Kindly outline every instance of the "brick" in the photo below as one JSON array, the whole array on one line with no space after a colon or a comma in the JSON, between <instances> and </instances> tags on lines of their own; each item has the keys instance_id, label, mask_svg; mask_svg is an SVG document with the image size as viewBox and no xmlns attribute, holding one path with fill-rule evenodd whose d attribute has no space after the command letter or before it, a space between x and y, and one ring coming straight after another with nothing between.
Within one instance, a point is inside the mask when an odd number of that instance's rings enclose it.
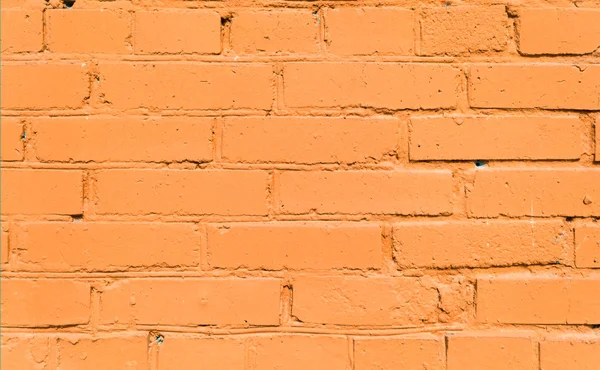
<instances>
[{"instance_id":1,"label":"brick","mask_svg":"<svg viewBox=\"0 0 600 370\"><path fill-rule=\"evenodd\" d=\"M587 224L589 225L577 226L575 229L575 258L576 266L582 268L600 268L600 226L593 224Z\"/></svg>"},{"instance_id":2,"label":"brick","mask_svg":"<svg viewBox=\"0 0 600 370\"><path fill-rule=\"evenodd\" d=\"M36 156L42 161L63 162L112 161L117 162L140 161L156 162L169 161L187 161L204 162L212 160L212 131L213 119L196 117L128 117L124 118L91 116L91 117L34 118L32 126L34 132Z\"/></svg>"},{"instance_id":3,"label":"brick","mask_svg":"<svg viewBox=\"0 0 600 370\"><path fill-rule=\"evenodd\" d=\"M104 368L115 369L123 369L140 370L148 368L148 360L147 337L140 335L127 335L116 337L106 337L90 339L85 338L59 339L58 343L59 361L59 369L64 370L93 369L100 369Z\"/></svg>"},{"instance_id":4,"label":"brick","mask_svg":"<svg viewBox=\"0 0 600 370\"><path fill-rule=\"evenodd\" d=\"M245 341L232 337L218 337L210 336L206 337L175 335L169 334L164 341L159 347L158 364L158 368L162 370L203 369L245 369Z\"/></svg>"},{"instance_id":5,"label":"brick","mask_svg":"<svg viewBox=\"0 0 600 370\"><path fill-rule=\"evenodd\" d=\"M444 347L444 343L441 338L430 335L411 335L399 337L357 338L354 341L355 370L371 370L378 369L383 370L406 369L417 369L440 370L444 369L445 358Z\"/></svg>"},{"instance_id":6,"label":"brick","mask_svg":"<svg viewBox=\"0 0 600 370\"><path fill-rule=\"evenodd\" d=\"M50 64L35 62L24 64L2 63L3 72L1 78L2 109L48 109L52 108L63 109L80 109L89 95L89 78L86 64L65 62ZM57 90L57 86L62 87Z\"/></svg>"},{"instance_id":7,"label":"brick","mask_svg":"<svg viewBox=\"0 0 600 370\"><path fill-rule=\"evenodd\" d=\"M392 8L382 8L362 7L360 8L325 8L325 34L329 52L341 55L384 55L388 54L397 55L414 55L414 16L412 11L408 9Z\"/></svg>"},{"instance_id":8,"label":"brick","mask_svg":"<svg viewBox=\"0 0 600 370\"><path fill-rule=\"evenodd\" d=\"M284 96L286 104L290 107L365 107L399 109L421 109L452 108L456 106L459 80L459 71L449 65L433 64L362 63L344 62L346 63L289 63L284 68Z\"/></svg>"},{"instance_id":9,"label":"brick","mask_svg":"<svg viewBox=\"0 0 600 370\"><path fill-rule=\"evenodd\" d=\"M578 117L572 116L553 117L529 116L432 116L428 117L416 117L411 119L410 160L537 160L554 159L558 160L579 159L583 152L581 136L581 123Z\"/></svg>"},{"instance_id":10,"label":"brick","mask_svg":"<svg viewBox=\"0 0 600 370\"><path fill-rule=\"evenodd\" d=\"M277 53L319 53L319 29L316 18L309 9L303 10L297 10L265 11L242 11L236 14L232 19L230 40L232 49L237 53L245 53L249 54L262 53L272 54Z\"/></svg>"},{"instance_id":11,"label":"brick","mask_svg":"<svg viewBox=\"0 0 600 370\"><path fill-rule=\"evenodd\" d=\"M85 324L89 322L91 310L90 305L90 284L71 280L56 280L52 279L34 280L8 279L4 278L1 283L2 289L1 303L2 326L13 327L41 327Z\"/></svg>"},{"instance_id":12,"label":"brick","mask_svg":"<svg viewBox=\"0 0 600 370\"><path fill-rule=\"evenodd\" d=\"M112 108L121 109L146 108L153 109L255 109L270 109L273 101L272 76L273 72L271 66L264 64L240 64L236 65L195 63L185 62L177 63L144 62L128 63L100 63L100 92Z\"/></svg>"},{"instance_id":13,"label":"brick","mask_svg":"<svg viewBox=\"0 0 600 370\"><path fill-rule=\"evenodd\" d=\"M43 12L34 10L20 10L16 9L10 10L3 9L1 12L1 28L0 32L1 36L0 41L2 45L2 54L10 53L37 52L41 51L43 40Z\"/></svg>"},{"instance_id":14,"label":"brick","mask_svg":"<svg viewBox=\"0 0 600 370\"><path fill-rule=\"evenodd\" d=\"M521 169L480 170L476 172L473 188L467 195L468 212L470 216L481 217L492 217L503 215L511 217L520 216L540 216L544 217L559 216L600 216L600 188L595 185L600 183L600 170L590 169L558 169L546 168L533 170Z\"/></svg>"},{"instance_id":15,"label":"brick","mask_svg":"<svg viewBox=\"0 0 600 370\"><path fill-rule=\"evenodd\" d=\"M210 325L278 325L280 308L280 281L275 279L250 278L240 279L233 278L223 279L141 279L123 280L104 289L101 296L101 322L105 324L134 322L143 325L176 325L187 326Z\"/></svg>"},{"instance_id":16,"label":"brick","mask_svg":"<svg viewBox=\"0 0 600 370\"><path fill-rule=\"evenodd\" d=\"M494 6L466 7L447 7L427 8L423 10L420 23L421 45L420 55L456 55L485 52L497 52L505 49L508 41L508 18L504 4Z\"/></svg>"},{"instance_id":17,"label":"brick","mask_svg":"<svg viewBox=\"0 0 600 370\"><path fill-rule=\"evenodd\" d=\"M329 214L339 213L350 214L361 214L368 213L381 214L426 215L447 214L452 211L452 176L450 171L354 171L322 172L318 171L304 172L289 171L281 173L279 177L279 199L280 209L283 213L300 214L314 210L318 213Z\"/></svg>"},{"instance_id":18,"label":"brick","mask_svg":"<svg viewBox=\"0 0 600 370\"><path fill-rule=\"evenodd\" d=\"M3 0L1 5L2 9L13 8L30 9L34 9L41 10L45 8L45 4L41 3L36 0Z\"/></svg>"},{"instance_id":19,"label":"brick","mask_svg":"<svg viewBox=\"0 0 600 370\"><path fill-rule=\"evenodd\" d=\"M98 197L97 212L103 214L179 214L261 215L267 215L267 189L268 175L265 171L194 170L104 170L97 173L97 193Z\"/></svg>"},{"instance_id":20,"label":"brick","mask_svg":"<svg viewBox=\"0 0 600 370\"><path fill-rule=\"evenodd\" d=\"M69 170L56 170L2 169L1 183L2 189L2 214L65 214L70 215L83 214L83 171Z\"/></svg>"},{"instance_id":21,"label":"brick","mask_svg":"<svg viewBox=\"0 0 600 370\"><path fill-rule=\"evenodd\" d=\"M10 250L9 247L9 231L4 229L0 231L1 235L0 257L0 264L4 264L8 263Z\"/></svg>"},{"instance_id":22,"label":"brick","mask_svg":"<svg viewBox=\"0 0 600 370\"><path fill-rule=\"evenodd\" d=\"M5 369L34 370L38 370L51 367L47 366L50 361L50 345L48 337L41 335L24 335L3 333L2 338L0 362L0 368Z\"/></svg>"},{"instance_id":23,"label":"brick","mask_svg":"<svg viewBox=\"0 0 600 370\"><path fill-rule=\"evenodd\" d=\"M478 369L501 370L507 369L522 370L538 370L536 348L537 344L529 334L504 332L463 332L463 333L450 333L447 338L447 370L474 370Z\"/></svg>"},{"instance_id":24,"label":"brick","mask_svg":"<svg viewBox=\"0 0 600 370\"><path fill-rule=\"evenodd\" d=\"M276 222L272 223L239 223L223 225L212 225L208 227L208 252L210 265L225 268L242 268L268 270L291 269L314 269L318 270L347 268L358 269L367 269L378 268L381 263L381 228L376 224L334 223L312 222Z\"/></svg>"},{"instance_id":25,"label":"brick","mask_svg":"<svg viewBox=\"0 0 600 370\"><path fill-rule=\"evenodd\" d=\"M15 229L17 239L14 247L19 249L19 269L24 270L61 271L117 271L147 267L172 267L195 266L199 264L200 235L192 224L154 223L85 223L46 222L42 223L26 223Z\"/></svg>"},{"instance_id":26,"label":"brick","mask_svg":"<svg viewBox=\"0 0 600 370\"><path fill-rule=\"evenodd\" d=\"M47 9L46 14L47 44L50 51L57 53L92 53L125 54L131 53L131 47L130 43L131 31L130 27L131 17L130 12L104 9Z\"/></svg>"},{"instance_id":27,"label":"brick","mask_svg":"<svg viewBox=\"0 0 600 370\"><path fill-rule=\"evenodd\" d=\"M20 120L13 118L1 118L0 132L1 146L1 161L22 161L24 153L23 139L22 139L24 130L23 125Z\"/></svg>"},{"instance_id":28,"label":"brick","mask_svg":"<svg viewBox=\"0 0 600 370\"><path fill-rule=\"evenodd\" d=\"M596 370L600 361L600 336L586 335L565 335L561 337L550 338L540 343L540 368L544 370Z\"/></svg>"},{"instance_id":29,"label":"brick","mask_svg":"<svg viewBox=\"0 0 600 370\"><path fill-rule=\"evenodd\" d=\"M320 277L298 277L293 280L293 315L303 322L308 323L347 325L375 325L379 326L420 324L437 318L438 292L434 287L428 287L417 278L350 277Z\"/></svg>"},{"instance_id":30,"label":"brick","mask_svg":"<svg viewBox=\"0 0 600 370\"><path fill-rule=\"evenodd\" d=\"M522 9L519 14L518 30L519 50L522 54L536 55L545 54L581 54L592 53L600 47L600 10L594 9L549 8L547 9Z\"/></svg>"},{"instance_id":31,"label":"brick","mask_svg":"<svg viewBox=\"0 0 600 370\"><path fill-rule=\"evenodd\" d=\"M528 108L561 109L596 110L600 109L600 102L597 98L600 87L600 66L594 65L570 65L548 64L529 65L521 64L490 64L486 65L474 65L470 68L469 83L469 94L470 106L478 108Z\"/></svg>"},{"instance_id":32,"label":"brick","mask_svg":"<svg viewBox=\"0 0 600 370\"><path fill-rule=\"evenodd\" d=\"M135 16L134 48L136 53L143 54L163 53L172 54L189 54L193 53L204 54L218 54L221 50L221 19L219 13L212 11L194 10L190 9L180 10L173 9L166 11L136 11Z\"/></svg>"},{"instance_id":33,"label":"brick","mask_svg":"<svg viewBox=\"0 0 600 370\"><path fill-rule=\"evenodd\" d=\"M292 118L263 117L259 118L232 118L224 120L222 154L224 159L235 162L268 162L291 163L351 163L378 160L395 151L398 141L398 121L394 119L350 118Z\"/></svg>"},{"instance_id":34,"label":"brick","mask_svg":"<svg viewBox=\"0 0 600 370\"><path fill-rule=\"evenodd\" d=\"M348 351L348 341L345 337L339 336L280 335L276 336L268 336L258 337L252 340L256 345L255 366L256 369L303 369L326 370L346 370L351 368Z\"/></svg>"},{"instance_id":35,"label":"brick","mask_svg":"<svg viewBox=\"0 0 600 370\"><path fill-rule=\"evenodd\" d=\"M494 323L532 324L600 324L600 298L597 293L600 289L600 277L581 278L572 276L563 278L528 275L509 275L504 277L488 278L481 278L477 280L477 317L479 321Z\"/></svg>"},{"instance_id":36,"label":"brick","mask_svg":"<svg viewBox=\"0 0 600 370\"><path fill-rule=\"evenodd\" d=\"M403 267L453 268L460 267L482 267L520 265L553 264L560 262L569 262L568 253L572 251L572 237L568 228L559 221L539 221L532 223L528 221L492 221L486 222L468 221L447 222L414 222L393 224L395 260Z\"/></svg>"}]
</instances>

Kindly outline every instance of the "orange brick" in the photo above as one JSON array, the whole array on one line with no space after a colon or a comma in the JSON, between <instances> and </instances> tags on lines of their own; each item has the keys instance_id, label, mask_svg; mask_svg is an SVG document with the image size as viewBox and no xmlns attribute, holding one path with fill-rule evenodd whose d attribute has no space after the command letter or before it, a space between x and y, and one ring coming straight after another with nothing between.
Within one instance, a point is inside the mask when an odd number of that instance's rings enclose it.
<instances>
[{"instance_id":1,"label":"orange brick","mask_svg":"<svg viewBox=\"0 0 600 370\"><path fill-rule=\"evenodd\" d=\"M71 271L75 270L94 271L116 271L144 267L172 267L195 266L199 264L200 235L192 224L128 223L81 223L48 222L44 223L27 223L14 230L17 236L14 247L19 249L19 269L50 271Z\"/></svg>"},{"instance_id":2,"label":"orange brick","mask_svg":"<svg viewBox=\"0 0 600 370\"><path fill-rule=\"evenodd\" d=\"M164 11L136 11L135 18L134 48L136 53L145 54L159 53L178 54L182 53L217 54L221 52L221 19L219 13L212 11L194 10L190 9L180 10L173 10Z\"/></svg>"},{"instance_id":3,"label":"orange brick","mask_svg":"<svg viewBox=\"0 0 600 370\"><path fill-rule=\"evenodd\" d=\"M425 215L448 214L452 212L452 174L448 171L356 171L322 172L318 171L304 172L289 171L281 173L278 180L280 209L283 213L300 214L314 210L318 213L331 214L335 213L354 214L372 213L379 214L401 214L406 215L421 214Z\"/></svg>"},{"instance_id":4,"label":"orange brick","mask_svg":"<svg viewBox=\"0 0 600 370\"><path fill-rule=\"evenodd\" d=\"M40 10L44 9L46 4L35 0L3 0L1 5L2 9L12 8L29 9L35 9Z\"/></svg>"},{"instance_id":5,"label":"orange brick","mask_svg":"<svg viewBox=\"0 0 600 370\"><path fill-rule=\"evenodd\" d=\"M1 235L1 239L0 256L0 263L4 264L8 263L9 255L10 251L9 246L9 231L7 230L2 230L0 231Z\"/></svg>"},{"instance_id":6,"label":"orange brick","mask_svg":"<svg viewBox=\"0 0 600 370\"><path fill-rule=\"evenodd\" d=\"M23 146L23 124L18 119L10 118L5 118L1 118L0 132L1 144L1 161L19 161L23 160L24 149Z\"/></svg>"},{"instance_id":7,"label":"orange brick","mask_svg":"<svg viewBox=\"0 0 600 370\"><path fill-rule=\"evenodd\" d=\"M440 370L444 369L445 356L444 351L444 343L441 338L428 335L413 335L413 336L366 338L355 338L354 343L355 370L365 370L378 369L383 370L406 369L417 369Z\"/></svg>"},{"instance_id":8,"label":"orange brick","mask_svg":"<svg viewBox=\"0 0 600 370\"><path fill-rule=\"evenodd\" d=\"M90 285L87 283L61 279L57 280L53 279L33 280L9 279L3 278L1 283L2 289L1 303L2 326L31 327L40 327L85 324L89 322L91 312L90 305Z\"/></svg>"},{"instance_id":9,"label":"orange brick","mask_svg":"<svg viewBox=\"0 0 600 370\"><path fill-rule=\"evenodd\" d=\"M147 337L140 335L127 335L116 337L104 337L91 339L75 337L71 339L59 339L58 343L59 361L59 369L64 370L95 369L123 369L140 370L148 368L148 362Z\"/></svg>"},{"instance_id":10,"label":"orange brick","mask_svg":"<svg viewBox=\"0 0 600 370\"><path fill-rule=\"evenodd\" d=\"M350 118L312 118L263 117L259 118L229 118L224 122L222 153L224 159L236 162L318 163L351 163L378 160L395 151L398 141L398 121L394 119Z\"/></svg>"},{"instance_id":11,"label":"orange brick","mask_svg":"<svg viewBox=\"0 0 600 370\"><path fill-rule=\"evenodd\" d=\"M581 134L581 121L574 116L551 117L521 116L433 116L429 117L417 117L411 119L410 160L479 160L488 159L505 160L579 159L583 152Z\"/></svg>"},{"instance_id":12,"label":"orange brick","mask_svg":"<svg viewBox=\"0 0 600 370\"><path fill-rule=\"evenodd\" d=\"M48 50L57 53L90 53L129 54L132 50L129 39L131 35L131 16L129 12L104 9L48 9L46 22Z\"/></svg>"},{"instance_id":13,"label":"orange brick","mask_svg":"<svg viewBox=\"0 0 600 370\"><path fill-rule=\"evenodd\" d=\"M92 161L126 161L148 161L152 162L171 161L193 161L204 162L212 160L212 131L213 119L196 117L131 117L123 118L90 116L92 117L34 118L32 127L34 132L36 156L42 161L64 162L69 161L83 162Z\"/></svg>"},{"instance_id":14,"label":"orange brick","mask_svg":"<svg viewBox=\"0 0 600 370\"><path fill-rule=\"evenodd\" d=\"M2 189L2 214L65 214L70 215L83 214L83 176L82 171L68 170L56 170L2 169L1 183Z\"/></svg>"},{"instance_id":15,"label":"orange brick","mask_svg":"<svg viewBox=\"0 0 600 370\"><path fill-rule=\"evenodd\" d=\"M480 321L492 323L537 324L600 324L600 297L597 293L600 289L600 277L581 278L572 276L564 278L529 275L509 275L495 278L480 278L477 282L477 316Z\"/></svg>"},{"instance_id":16,"label":"orange brick","mask_svg":"<svg viewBox=\"0 0 600 370\"><path fill-rule=\"evenodd\" d=\"M600 170L590 169L558 169L546 168L533 170L523 169L504 169L496 170L486 169L476 172L473 188L468 195L467 202L469 215L477 217L492 217L503 215L511 217L518 216L600 216L600 188L596 185L600 183Z\"/></svg>"},{"instance_id":17,"label":"orange brick","mask_svg":"<svg viewBox=\"0 0 600 370\"><path fill-rule=\"evenodd\" d=\"M600 268L600 226L593 224L587 224L589 225L578 226L575 230L575 253L576 259L575 259L577 267L586 268Z\"/></svg>"},{"instance_id":18,"label":"orange brick","mask_svg":"<svg viewBox=\"0 0 600 370\"><path fill-rule=\"evenodd\" d=\"M293 282L293 315L303 322L310 323L348 325L402 325L419 324L429 321L433 318L437 318L438 292L434 287L427 287L417 278L350 277L320 277L296 277Z\"/></svg>"},{"instance_id":19,"label":"orange brick","mask_svg":"<svg viewBox=\"0 0 600 370\"><path fill-rule=\"evenodd\" d=\"M540 368L544 370L596 370L600 361L600 336L596 335L570 335L568 336L550 338L540 343Z\"/></svg>"},{"instance_id":20,"label":"orange brick","mask_svg":"<svg viewBox=\"0 0 600 370\"><path fill-rule=\"evenodd\" d=\"M111 107L119 109L138 108L169 109L270 109L273 101L272 78L273 72L271 66L264 64L241 64L235 65L195 63L162 63L158 62L112 63L100 63L100 90L105 100L110 103Z\"/></svg>"},{"instance_id":21,"label":"orange brick","mask_svg":"<svg viewBox=\"0 0 600 370\"><path fill-rule=\"evenodd\" d=\"M303 369L326 370L345 370L350 369L350 363L348 349L348 339L341 336L320 336L298 335L279 335L275 336L264 336L255 338L251 341L256 345L255 369Z\"/></svg>"},{"instance_id":22,"label":"orange brick","mask_svg":"<svg viewBox=\"0 0 600 370\"><path fill-rule=\"evenodd\" d=\"M51 64L37 62L24 64L2 63L1 81L2 109L48 109L52 108L69 109L77 109L82 107L89 94L89 78L86 63L67 63L67 62Z\"/></svg>"},{"instance_id":23,"label":"orange brick","mask_svg":"<svg viewBox=\"0 0 600 370\"><path fill-rule=\"evenodd\" d=\"M232 49L237 53L315 53L319 51L318 36L319 29L316 18L309 9L304 10L257 11L242 11L233 16L230 40Z\"/></svg>"},{"instance_id":24,"label":"orange brick","mask_svg":"<svg viewBox=\"0 0 600 370\"><path fill-rule=\"evenodd\" d=\"M378 268L381 263L381 231L379 226L375 224L335 223L312 222L277 222L273 223L244 223L221 225L213 225L208 228L208 245L209 263L215 267L277 270L282 269L313 269L352 268L359 269Z\"/></svg>"},{"instance_id":25,"label":"orange brick","mask_svg":"<svg viewBox=\"0 0 600 370\"><path fill-rule=\"evenodd\" d=\"M600 101L597 97L600 86L600 66L594 65L578 65L540 64L536 65L514 64L489 64L471 66L469 80L469 97L471 106L479 108L530 108L595 110L600 109Z\"/></svg>"},{"instance_id":26,"label":"orange brick","mask_svg":"<svg viewBox=\"0 0 600 370\"><path fill-rule=\"evenodd\" d=\"M414 16L412 11L408 9L390 8L380 8L363 7L359 8L325 8L325 29L329 52L342 55L384 55L388 54L409 55L414 54Z\"/></svg>"},{"instance_id":27,"label":"orange brick","mask_svg":"<svg viewBox=\"0 0 600 370\"><path fill-rule=\"evenodd\" d=\"M158 364L158 368L162 370L205 369L245 369L245 345L244 341L236 338L226 337L216 337L212 336L204 337L167 334L162 344L159 345Z\"/></svg>"},{"instance_id":28,"label":"orange brick","mask_svg":"<svg viewBox=\"0 0 600 370\"><path fill-rule=\"evenodd\" d=\"M537 357L535 348L537 344L530 335L525 333L495 332L463 332L463 333L450 333L447 338L447 370L477 370L481 369L498 370L512 369L517 370L538 370Z\"/></svg>"},{"instance_id":29,"label":"orange brick","mask_svg":"<svg viewBox=\"0 0 600 370\"><path fill-rule=\"evenodd\" d=\"M449 65L433 64L362 63L344 62L346 63L289 63L284 68L284 92L286 104L291 107L367 107L397 109L421 109L452 108L456 106L459 80L459 71Z\"/></svg>"},{"instance_id":30,"label":"orange brick","mask_svg":"<svg viewBox=\"0 0 600 370\"><path fill-rule=\"evenodd\" d=\"M473 221L459 221L457 222L421 222L399 223L394 225L394 241L395 259L402 267L428 267L439 268L503 266L511 265L552 264L559 262L570 262L568 255L572 250L572 235L561 221L538 221L533 224L529 221L491 221L487 222Z\"/></svg>"},{"instance_id":31,"label":"orange brick","mask_svg":"<svg viewBox=\"0 0 600 370\"><path fill-rule=\"evenodd\" d=\"M594 9L547 8L549 9L522 9L519 14L519 51L524 54L581 54L592 53L600 47L600 10Z\"/></svg>"},{"instance_id":32,"label":"orange brick","mask_svg":"<svg viewBox=\"0 0 600 370\"><path fill-rule=\"evenodd\" d=\"M1 36L0 41L2 45L2 53L40 52L42 48L43 38L43 14L41 11L29 10L7 10L3 9L1 12L1 28L0 32Z\"/></svg>"},{"instance_id":33,"label":"orange brick","mask_svg":"<svg viewBox=\"0 0 600 370\"><path fill-rule=\"evenodd\" d=\"M48 337L41 335L23 335L2 333L2 340L0 362L1 360L0 368L5 369L32 370L37 370L49 368L50 356L50 345Z\"/></svg>"},{"instance_id":34,"label":"orange brick","mask_svg":"<svg viewBox=\"0 0 600 370\"><path fill-rule=\"evenodd\" d=\"M251 278L239 279L235 278L221 279L141 279L123 280L104 289L101 296L101 322L107 324L132 322L144 325L178 325L187 326L210 325L279 325L281 281L274 279Z\"/></svg>"},{"instance_id":35,"label":"orange brick","mask_svg":"<svg viewBox=\"0 0 600 370\"><path fill-rule=\"evenodd\" d=\"M97 193L98 197L97 212L101 214L185 214L258 215L267 215L267 173L263 171L194 170L105 170L97 173Z\"/></svg>"},{"instance_id":36,"label":"orange brick","mask_svg":"<svg viewBox=\"0 0 600 370\"><path fill-rule=\"evenodd\" d=\"M456 55L492 51L501 51L505 49L508 39L508 19L504 4L495 6L463 7L447 7L427 8L423 10L420 26L421 42L421 55Z\"/></svg>"}]
</instances>

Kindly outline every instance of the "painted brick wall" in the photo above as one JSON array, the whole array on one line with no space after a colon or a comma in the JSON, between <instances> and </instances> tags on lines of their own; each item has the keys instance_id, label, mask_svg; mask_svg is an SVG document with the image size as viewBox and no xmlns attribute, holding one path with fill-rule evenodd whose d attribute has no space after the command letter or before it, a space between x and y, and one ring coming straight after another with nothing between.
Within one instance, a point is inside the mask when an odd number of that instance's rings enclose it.
<instances>
[{"instance_id":1,"label":"painted brick wall","mask_svg":"<svg viewBox=\"0 0 600 370\"><path fill-rule=\"evenodd\" d=\"M167 0L106 1L2 0L1 245L2 370L145 369L472 370L596 370L600 367L600 113L600 3L592 1L434 1L402 0L365 1Z\"/></svg>"}]
</instances>

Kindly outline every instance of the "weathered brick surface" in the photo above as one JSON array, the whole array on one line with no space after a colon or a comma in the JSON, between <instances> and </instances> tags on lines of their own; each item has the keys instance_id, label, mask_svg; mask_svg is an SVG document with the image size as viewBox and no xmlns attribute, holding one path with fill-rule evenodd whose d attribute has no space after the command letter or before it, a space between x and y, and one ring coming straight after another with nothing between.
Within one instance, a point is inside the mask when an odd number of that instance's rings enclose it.
<instances>
[{"instance_id":1,"label":"weathered brick surface","mask_svg":"<svg viewBox=\"0 0 600 370\"><path fill-rule=\"evenodd\" d=\"M1 21L2 21L0 33L2 34L0 41L2 45L1 49L3 54L31 52L37 52L41 51L43 44L43 12L34 10L4 9L1 12Z\"/></svg>"},{"instance_id":2,"label":"weathered brick surface","mask_svg":"<svg viewBox=\"0 0 600 370\"><path fill-rule=\"evenodd\" d=\"M366 370L428 369L598 370L600 311L600 7L592 1L417 1L165 1L1 0L0 234L2 369L31 370L99 369Z\"/></svg>"},{"instance_id":3,"label":"weathered brick surface","mask_svg":"<svg viewBox=\"0 0 600 370\"><path fill-rule=\"evenodd\" d=\"M421 42L421 55L456 55L483 52L497 52L505 49L508 38L508 19L504 6L498 5L497 6L477 7L464 6L466 7L426 8L423 12L420 26Z\"/></svg>"},{"instance_id":4,"label":"weathered brick surface","mask_svg":"<svg viewBox=\"0 0 600 370\"><path fill-rule=\"evenodd\" d=\"M531 9L523 9L519 16L519 51L524 54L579 54L592 53L600 47L600 25L598 21L600 14L600 10L596 9L551 8L545 9L533 8Z\"/></svg>"}]
</instances>

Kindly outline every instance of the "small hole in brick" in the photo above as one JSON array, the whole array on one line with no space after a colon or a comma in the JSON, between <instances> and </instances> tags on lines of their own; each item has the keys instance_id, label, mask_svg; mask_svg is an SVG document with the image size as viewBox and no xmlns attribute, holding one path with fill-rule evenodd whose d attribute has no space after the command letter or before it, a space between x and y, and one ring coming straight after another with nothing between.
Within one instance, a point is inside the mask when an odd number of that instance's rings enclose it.
<instances>
[{"instance_id":1,"label":"small hole in brick","mask_svg":"<svg viewBox=\"0 0 600 370\"><path fill-rule=\"evenodd\" d=\"M221 24L222 26L226 26L227 24L231 23L232 17L232 16L230 13L229 15L223 16L221 18Z\"/></svg>"},{"instance_id":2,"label":"small hole in brick","mask_svg":"<svg viewBox=\"0 0 600 370\"><path fill-rule=\"evenodd\" d=\"M474 162L476 167L479 168L481 168L485 166L486 164L486 162L481 160L478 160Z\"/></svg>"},{"instance_id":3,"label":"small hole in brick","mask_svg":"<svg viewBox=\"0 0 600 370\"><path fill-rule=\"evenodd\" d=\"M74 6L75 2L75 0L63 0L63 2L66 8L70 8Z\"/></svg>"},{"instance_id":4,"label":"small hole in brick","mask_svg":"<svg viewBox=\"0 0 600 370\"><path fill-rule=\"evenodd\" d=\"M83 218L83 215L79 214L78 215L74 215L70 216L72 217L72 222L82 222Z\"/></svg>"},{"instance_id":5,"label":"small hole in brick","mask_svg":"<svg viewBox=\"0 0 600 370\"><path fill-rule=\"evenodd\" d=\"M572 222L574 219L574 217L566 217L566 221L568 222Z\"/></svg>"}]
</instances>

